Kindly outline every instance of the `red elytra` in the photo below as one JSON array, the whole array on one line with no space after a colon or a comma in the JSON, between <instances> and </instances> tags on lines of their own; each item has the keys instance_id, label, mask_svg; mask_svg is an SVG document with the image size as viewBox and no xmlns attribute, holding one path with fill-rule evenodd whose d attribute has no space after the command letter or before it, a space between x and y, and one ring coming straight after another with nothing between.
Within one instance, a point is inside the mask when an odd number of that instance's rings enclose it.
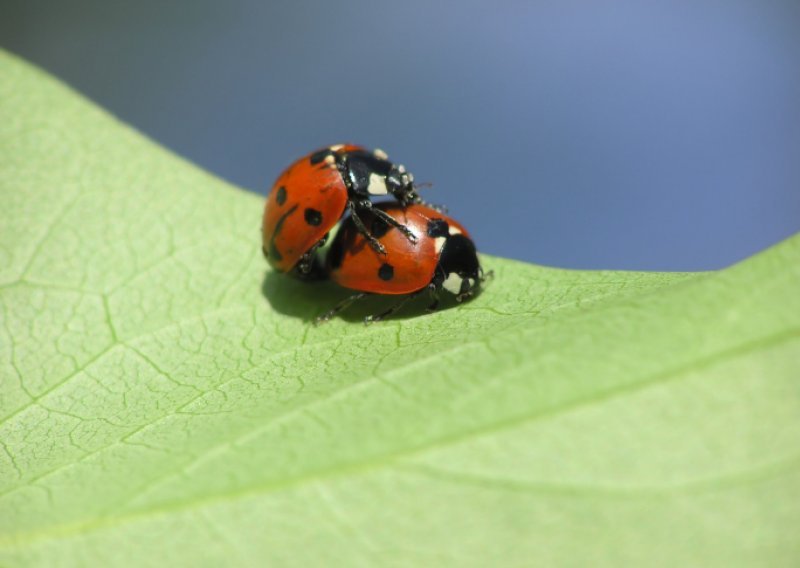
<instances>
[{"instance_id":1,"label":"red elytra","mask_svg":"<svg viewBox=\"0 0 800 568\"><path fill-rule=\"evenodd\" d=\"M312 153L291 164L275 181L268 197L264 212L262 228L263 250L271 266L278 271L285 272L291 270L310 249L324 237L343 215L348 201L348 190L335 161L328 159L316 160L317 153ZM340 145L336 151L341 152L362 149L354 145Z\"/></svg>"},{"instance_id":2,"label":"red elytra","mask_svg":"<svg viewBox=\"0 0 800 568\"><path fill-rule=\"evenodd\" d=\"M432 220L445 219L449 226L469 238L467 231L460 223L438 211L422 205L404 207L392 203L376 205L408 228L417 238L417 243L412 243L397 231L390 229L374 216L367 216L363 219L372 233L387 250L387 256L376 254L369 246L348 218L336 236L328 256L329 277L340 286L354 290L378 294L398 295L411 293L427 286L432 280L438 264L442 245L446 237L440 236L440 241L427 235L428 227Z\"/></svg>"},{"instance_id":3,"label":"red elytra","mask_svg":"<svg viewBox=\"0 0 800 568\"><path fill-rule=\"evenodd\" d=\"M391 163L381 150L370 151L355 144L339 144L327 147L307 155L293 163L278 177L271 190L265 207L262 229L262 248L265 256L274 269L281 272L288 272L299 266L301 272L308 272L314 250L323 243L330 230L334 228L347 210L359 217L372 207L371 198L378 196L392 196L404 204L419 201L414 189L412 175L402 166ZM364 234L371 246L382 253L381 245L371 235ZM406 233L406 238L413 239L404 227L397 227Z\"/></svg>"},{"instance_id":4,"label":"red elytra","mask_svg":"<svg viewBox=\"0 0 800 568\"><path fill-rule=\"evenodd\" d=\"M368 294L401 295L407 296L384 313L365 318L366 323L380 320L393 313L408 300L428 289L434 302L427 309L434 311L439 304L439 293L443 290L453 293L459 302L474 295L484 278L474 244L464 226L441 211L419 204L405 206L395 203L381 203L376 205L373 212L365 214L362 219L386 251L385 255L378 254L369 245L366 239L357 229L350 217L344 221L327 254L327 270L332 281L341 286L357 292L317 319L317 324L326 321L353 302ZM385 213L408 229L415 237L414 243L379 217L378 211Z\"/></svg>"}]
</instances>

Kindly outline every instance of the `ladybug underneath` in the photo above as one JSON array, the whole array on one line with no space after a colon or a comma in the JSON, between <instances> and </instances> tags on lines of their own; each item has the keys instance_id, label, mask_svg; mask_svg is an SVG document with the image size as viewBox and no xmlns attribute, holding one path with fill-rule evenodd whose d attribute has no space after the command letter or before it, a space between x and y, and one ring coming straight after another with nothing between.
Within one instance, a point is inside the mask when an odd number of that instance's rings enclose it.
<instances>
[{"instance_id":1,"label":"ladybug underneath","mask_svg":"<svg viewBox=\"0 0 800 568\"><path fill-rule=\"evenodd\" d=\"M396 203L379 203L360 219L370 228L371 235L378 240L387 252L386 256L377 254L367 245L367 240L351 216L347 218L333 240L327 256L327 268L331 279L340 286L357 291L316 320L318 324L326 321L356 301L370 294L405 295L402 299L383 313L365 318L365 323L380 321L401 308L404 304L427 290L433 302L427 307L430 313L438 308L440 291L445 290L455 295L456 301L461 302L473 296L486 277L480 265L475 246L464 227L455 220L432 208L417 203L404 207ZM392 227L405 226L416 237L412 242ZM393 221L387 224L384 219L390 216Z\"/></svg>"},{"instance_id":2,"label":"ladybug underneath","mask_svg":"<svg viewBox=\"0 0 800 568\"><path fill-rule=\"evenodd\" d=\"M323 245L328 235L345 213L349 210L353 225L375 251L385 255L385 248L367 229L362 219L371 211L370 218L376 217L398 229L409 243L414 243L416 235L380 209L374 209L371 198L382 196L392 196L403 205L420 202L413 183L414 177L401 166L391 162L382 150L369 151L360 146L348 144L338 144L319 150L298 160L286 169L275 182L268 197L263 218L262 251L272 267L279 272L287 272L297 267L300 274L309 274L314 263L316 249Z\"/></svg>"}]
</instances>

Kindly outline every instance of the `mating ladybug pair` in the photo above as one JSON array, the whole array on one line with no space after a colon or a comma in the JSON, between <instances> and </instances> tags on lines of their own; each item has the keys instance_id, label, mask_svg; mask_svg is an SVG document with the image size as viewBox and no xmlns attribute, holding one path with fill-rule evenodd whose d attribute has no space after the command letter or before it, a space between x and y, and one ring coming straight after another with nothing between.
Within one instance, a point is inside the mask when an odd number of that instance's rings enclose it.
<instances>
[{"instance_id":1,"label":"mating ladybug pair","mask_svg":"<svg viewBox=\"0 0 800 568\"><path fill-rule=\"evenodd\" d=\"M293 272L301 276L326 275L339 285L357 292L317 319L318 323L327 320L357 300L371 294L402 295L402 299L383 313L365 318L365 322L378 321L393 313L411 299L428 290L431 296L430 312L437 308L441 290L453 293L459 302L473 296L484 278L474 244L463 226L437 209L424 204L416 192L413 175L390 161L385 153L379 150L369 151L357 145L341 144L328 147L297 160L276 181L267 200L263 223L263 252L272 267L279 272ZM319 259L318 250L326 241L330 232L348 212L326 255L324 263ZM394 201L375 203L371 199L383 196L393 197Z\"/></svg>"}]
</instances>

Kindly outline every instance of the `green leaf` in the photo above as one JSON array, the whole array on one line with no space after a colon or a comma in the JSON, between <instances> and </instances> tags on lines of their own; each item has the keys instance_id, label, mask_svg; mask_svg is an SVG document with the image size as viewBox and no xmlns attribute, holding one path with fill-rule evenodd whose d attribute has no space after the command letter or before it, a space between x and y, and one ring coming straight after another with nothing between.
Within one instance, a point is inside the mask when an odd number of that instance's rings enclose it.
<instances>
[{"instance_id":1,"label":"green leaf","mask_svg":"<svg viewBox=\"0 0 800 568\"><path fill-rule=\"evenodd\" d=\"M328 284L301 284L268 272L260 252L261 198L229 186L150 142L55 81L9 55L1 55L0 71L0 564L11 566L222 565L469 566L797 566L800 559L800 242L796 237L725 271L692 275L569 271L486 257L484 263L497 274L483 294L470 303L429 316L405 317L365 328L354 316L316 328L308 321L344 294Z\"/></svg>"}]
</instances>

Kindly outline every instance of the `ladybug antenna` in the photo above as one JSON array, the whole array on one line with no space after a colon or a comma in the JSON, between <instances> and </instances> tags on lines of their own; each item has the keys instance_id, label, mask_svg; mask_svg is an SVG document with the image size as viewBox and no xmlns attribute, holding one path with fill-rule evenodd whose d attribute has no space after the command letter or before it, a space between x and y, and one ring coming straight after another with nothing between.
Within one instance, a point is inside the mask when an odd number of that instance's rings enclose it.
<instances>
[{"instance_id":1,"label":"ladybug antenna","mask_svg":"<svg viewBox=\"0 0 800 568\"><path fill-rule=\"evenodd\" d=\"M419 183L414 183L413 185L414 197L413 202L422 205L426 206L439 212L445 214L448 212L447 208L445 206L431 203L421 198L417 192L418 189L423 188L427 189L429 188L433 188L434 184L431 182L423 182Z\"/></svg>"}]
</instances>

